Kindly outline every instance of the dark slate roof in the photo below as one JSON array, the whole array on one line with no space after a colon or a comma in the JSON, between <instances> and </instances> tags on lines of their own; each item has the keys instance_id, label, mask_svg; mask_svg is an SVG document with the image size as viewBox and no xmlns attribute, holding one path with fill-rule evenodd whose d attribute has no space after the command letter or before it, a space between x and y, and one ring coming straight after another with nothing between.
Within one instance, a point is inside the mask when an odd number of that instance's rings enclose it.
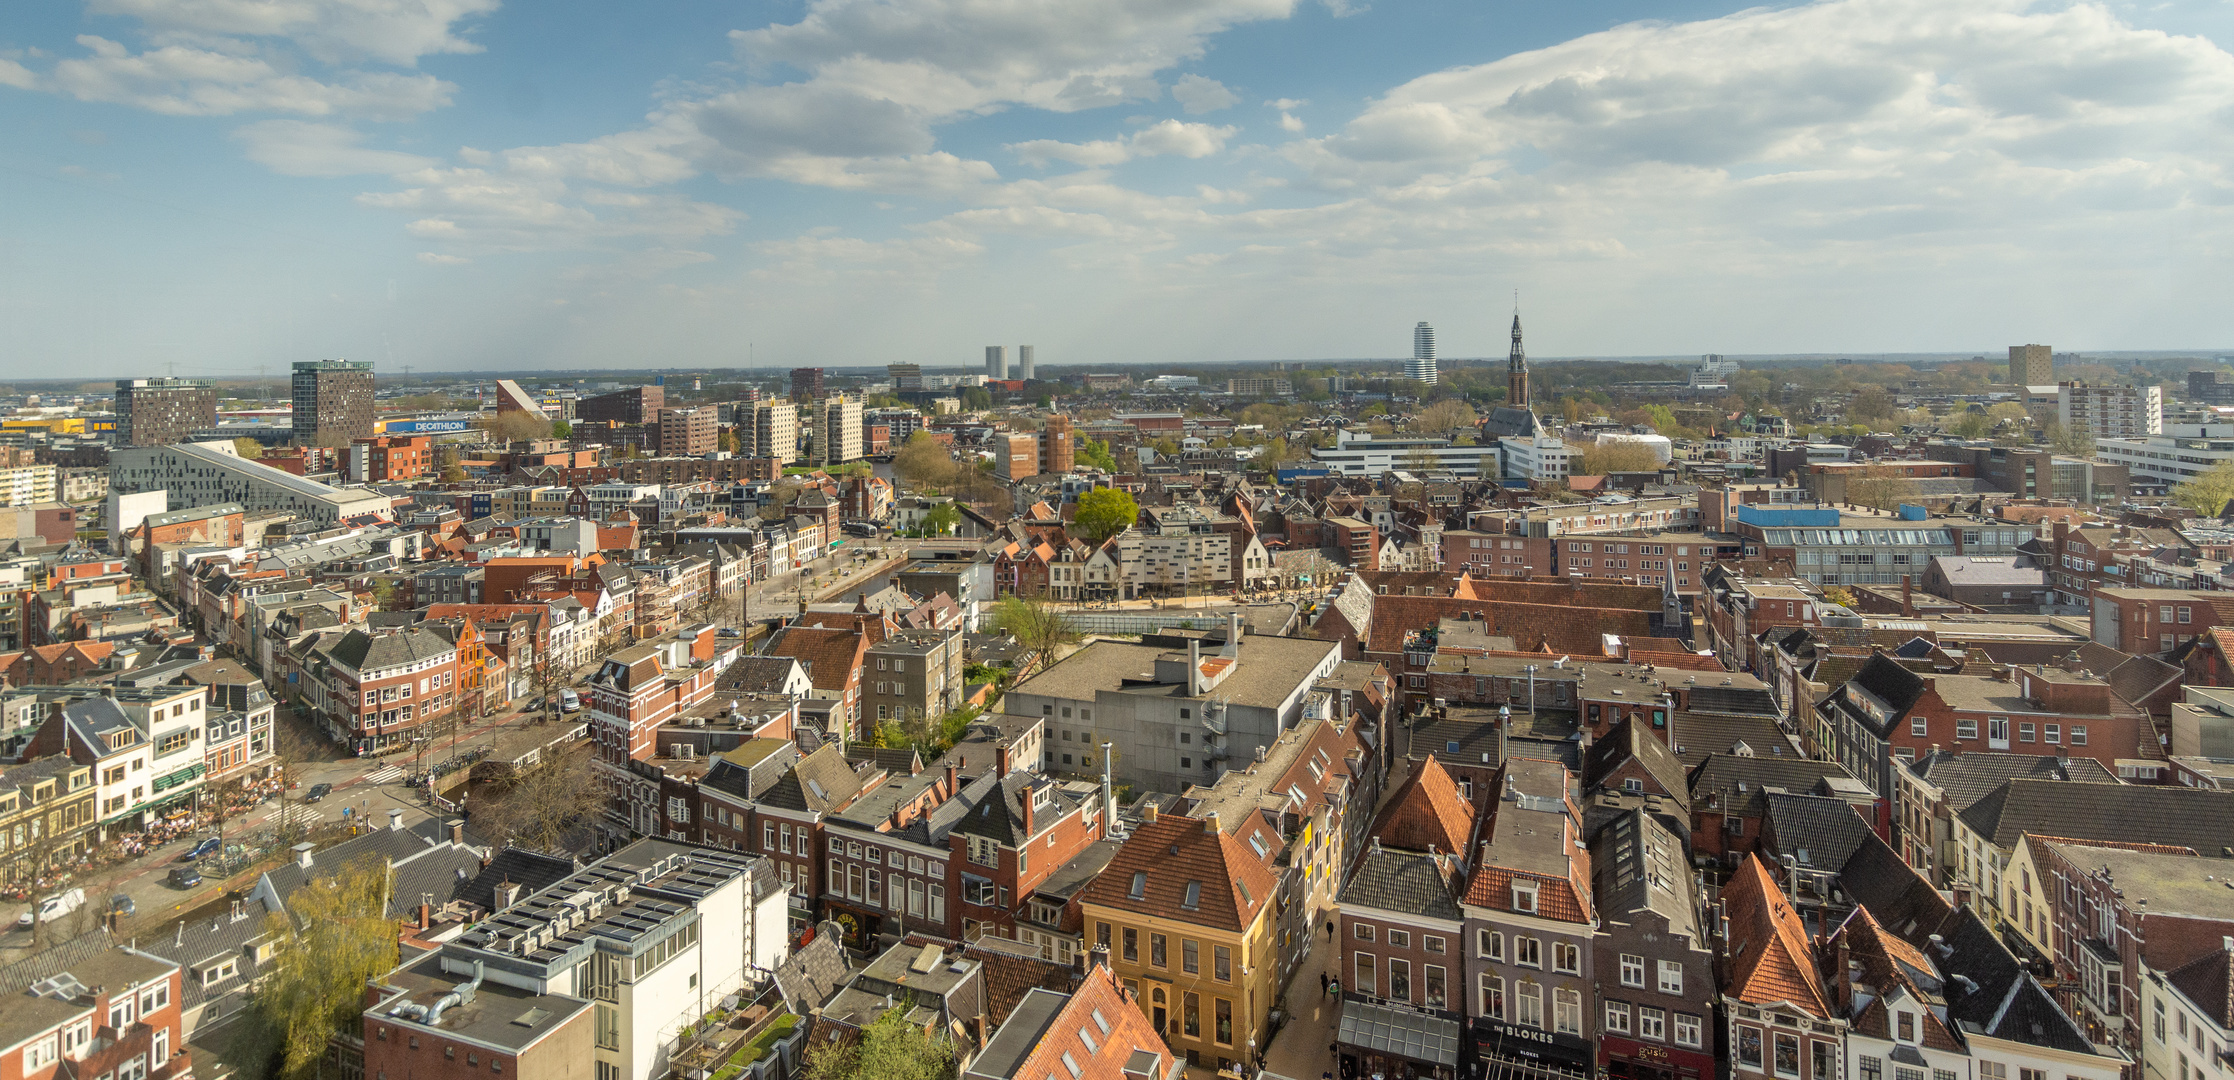
<instances>
[{"instance_id":1,"label":"dark slate roof","mask_svg":"<svg viewBox=\"0 0 2234 1080\"><path fill-rule=\"evenodd\" d=\"M789 772L771 786L761 801L772 807L817 813L827 813L846 804L865 786L865 782L879 773L874 768L865 766L860 773L848 762L834 744L826 744L812 753L800 758Z\"/></svg>"},{"instance_id":2,"label":"dark slate roof","mask_svg":"<svg viewBox=\"0 0 2234 1080\"><path fill-rule=\"evenodd\" d=\"M1637 760L1666 794L1688 799L1688 786L1685 769L1673 750L1633 715L1618 724L1584 753L1580 773L1583 790L1589 791L1603 786L1609 774L1631 760Z\"/></svg>"},{"instance_id":3,"label":"dark slate roof","mask_svg":"<svg viewBox=\"0 0 2234 1080\"><path fill-rule=\"evenodd\" d=\"M520 886L518 895L523 898L539 892L574 872L578 868L572 859L507 846L496 853L485 867L462 886L456 897L495 911L495 890L501 883Z\"/></svg>"},{"instance_id":4,"label":"dark slate roof","mask_svg":"<svg viewBox=\"0 0 2234 1080\"><path fill-rule=\"evenodd\" d=\"M2070 1052L2089 1054L2096 1052L2092 1042L1970 907L1959 908L1939 929L1945 946L1943 954L1931 956L1942 972L1961 975L1977 988L1970 992L1960 980L1950 979L1946 988L1948 1017L1964 1032L1979 1031L1991 1037Z\"/></svg>"},{"instance_id":5,"label":"dark slate roof","mask_svg":"<svg viewBox=\"0 0 2234 1080\"><path fill-rule=\"evenodd\" d=\"M312 857L313 867L307 870L292 859L266 872L264 878L282 901L313 878L336 875L355 860L375 856L388 866L432 848L434 842L427 837L409 829L376 828L370 832L315 853Z\"/></svg>"},{"instance_id":6,"label":"dark slate roof","mask_svg":"<svg viewBox=\"0 0 2234 1080\"><path fill-rule=\"evenodd\" d=\"M1536 434L1541 425L1532 410L1524 407L1498 406L1491 409L1481 424L1481 431L1484 437L1492 439L1505 436L1524 436Z\"/></svg>"},{"instance_id":7,"label":"dark slate roof","mask_svg":"<svg viewBox=\"0 0 2234 1080\"><path fill-rule=\"evenodd\" d=\"M834 922L826 921L818 925L813 939L798 949L778 965L773 974L787 1005L795 1014L804 1015L823 1006L849 981L853 973L842 946L843 928Z\"/></svg>"},{"instance_id":8,"label":"dark slate roof","mask_svg":"<svg viewBox=\"0 0 2234 1080\"><path fill-rule=\"evenodd\" d=\"M1694 810L1716 810L1723 813L1756 816L1765 813L1768 789L1775 788L1788 793L1802 794L1811 792L1820 779L1846 780L1851 777L1837 762L1817 761L1792 756L1776 757L1719 753L1707 757L1691 770L1687 787Z\"/></svg>"},{"instance_id":9,"label":"dark slate roof","mask_svg":"<svg viewBox=\"0 0 2234 1080\"><path fill-rule=\"evenodd\" d=\"M1679 710L1671 716L1670 722L1675 754L1686 767L1695 767L1710 755L1726 755L1736 752L1737 744L1744 743L1757 756L1771 759L1805 757L1774 719L1760 716L1708 714Z\"/></svg>"},{"instance_id":10,"label":"dark slate roof","mask_svg":"<svg viewBox=\"0 0 2234 1080\"><path fill-rule=\"evenodd\" d=\"M463 899L486 903L487 894L476 897L466 891L481 868L479 853L462 845L443 844L402 860L395 865L388 913L399 918L423 902L438 906L452 900Z\"/></svg>"},{"instance_id":11,"label":"dark slate roof","mask_svg":"<svg viewBox=\"0 0 2234 1080\"><path fill-rule=\"evenodd\" d=\"M1959 814L2011 778L2023 778L2096 784L2119 784L2115 774L2092 758L2059 759L2052 755L1981 752L1955 754L1941 751L1927 754L1905 765L1913 774L1945 792L1949 806Z\"/></svg>"},{"instance_id":12,"label":"dark slate roof","mask_svg":"<svg viewBox=\"0 0 2234 1080\"><path fill-rule=\"evenodd\" d=\"M2222 857L2234 832L2234 792L2171 786L2108 784L2077 784L2035 779L2009 779L1960 814L1967 826L1999 847L2011 849L2026 832L2077 840L2146 841L2188 847L2207 857ZM2135 836L2135 822L2148 822L2147 836Z\"/></svg>"},{"instance_id":13,"label":"dark slate roof","mask_svg":"<svg viewBox=\"0 0 2234 1080\"><path fill-rule=\"evenodd\" d=\"M912 748L889 748L872 746L865 744L851 744L844 751L846 759L854 763L867 762L897 777L911 776L922 771L923 765L920 753Z\"/></svg>"},{"instance_id":14,"label":"dark slate roof","mask_svg":"<svg viewBox=\"0 0 2234 1080\"><path fill-rule=\"evenodd\" d=\"M1801 867L1818 871L1831 871L1843 867L1868 836L1871 829L1852 805L1840 798L1790 793L1773 793L1767 796L1768 832L1774 835L1781 855L1792 855Z\"/></svg>"},{"instance_id":15,"label":"dark slate roof","mask_svg":"<svg viewBox=\"0 0 2234 1080\"><path fill-rule=\"evenodd\" d=\"M2169 972L2165 978L2222 1027L2234 1027L2234 950L2222 948L2206 952Z\"/></svg>"},{"instance_id":16,"label":"dark slate roof","mask_svg":"<svg viewBox=\"0 0 2234 1080\"><path fill-rule=\"evenodd\" d=\"M1838 884L1889 933L1920 949L1953 912L1950 904L1929 881L1922 877L1873 833L1865 832L1861 843L1838 873Z\"/></svg>"},{"instance_id":17,"label":"dark slate roof","mask_svg":"<svg viewBox=\"0 0 2234 1080\"><path fill-rule=\"evenodd\" d=\"M1873 656L1847 683L1865 690L1886 704L1889 711L1884 725L1871 724L1867 714L1861 710L1853 710L1857 718L1881 736L1897 724L1923 695L1927 688L1921 678L1889 657L1880 654ZM1840 692L1834 690L1832 696L1841 698Z\"/></svg>"},{"instance_id":18,"label":"dark slate roof","mask_svg":"<svg viewBox=\"0 0 2234 1080\"><path fill-rule=\"evenodd\" d=\"M1366 906L1388 911L1420 914L1427 917L1455 921L1465 918L1458 902L1459 881L1448 858L1391 849L1373 848L1364 854L1339 897L1340 904Z\"/></svg>"},{"instance_id":19,"label":"dark slate roof","mask_svg":"<svg viewBox=\"0 0 2234 1080\"><path fill-rule=\"evenodd\" d=\"M764 692L779 690L799 661L789 656L742 656L732 663L719 678L720 689Z\"/></svg>"},{"instance_id":20,"label":"dark slate roof","mask_svg":"<svg viewBox=\"0 0 2234 1080\"><path fill-rule=\"evenodd\" d=\"M97 928L0 967L0 996L21 994L34 984L52 976L70 970L107 951L116 944L105 928Z\"/></svg>"}]
</instances>

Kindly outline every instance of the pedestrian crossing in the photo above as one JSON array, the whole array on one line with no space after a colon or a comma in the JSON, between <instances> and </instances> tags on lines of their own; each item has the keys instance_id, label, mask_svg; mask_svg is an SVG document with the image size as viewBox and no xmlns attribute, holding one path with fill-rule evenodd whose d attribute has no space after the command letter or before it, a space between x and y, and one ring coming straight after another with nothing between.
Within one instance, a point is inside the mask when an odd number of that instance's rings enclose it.
<instances>
[{"instance_id":1,"label":"pedestrian crossing","mask_svg":"<svg viewBox=\"0 0 2234 1080\"><path fill-rule=\"evenodd\" d=\"M404 770L400 767L395 765L387 765L366 774L365 780L372 784L382 784L401 778L404 774Z\"/></svg>"},{"instance_id":2,"label":"pedestrian crossing","mask_svg":"<svg viewBox=\"0 0 2234 1080\"><path fill-rule=\"evenodd\" d=\"M281 824L311 825L323 819L325 813L310 806L297 804L285 807L280 819Z\"/></svg>"}]
</instances>

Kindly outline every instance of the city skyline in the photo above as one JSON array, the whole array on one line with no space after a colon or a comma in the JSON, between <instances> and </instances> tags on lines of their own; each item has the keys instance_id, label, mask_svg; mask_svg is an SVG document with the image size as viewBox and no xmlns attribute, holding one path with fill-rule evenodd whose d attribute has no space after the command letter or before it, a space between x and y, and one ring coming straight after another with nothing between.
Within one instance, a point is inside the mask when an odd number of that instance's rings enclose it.
<instances>
[{"instance_id":1,"label":"city skyline","mask_svg":"<svg viewBox=\"0 0 2234 1080\"><path fill-rule=\"evenodd\" d=\"M294 361L347 356L398 372L793 367L836 352L960 368L987 338L1037 342L1045 367L1404 356L1399 327L1433 322L1446 359L1497 355L1514 287L1529 292L1532 354L1544 359L1810 354L1992 354L2009 341L2046 340L2069 352L2225 351L2213 287L2228 267L2225 133L2209 121L2234 102L2234 13L2223 4L2073 5L1836 0L1771 9L1699 2L1568 7L1229 0L1179 10L1135 0L991 11L926 0L670 6L651 21L583 5L417 4L275 5L255 19L233 7L96 1L15 12L0 32L0 126L17 160L0 178L1 375L280 377Z\"/></svg>"}]
</instances>

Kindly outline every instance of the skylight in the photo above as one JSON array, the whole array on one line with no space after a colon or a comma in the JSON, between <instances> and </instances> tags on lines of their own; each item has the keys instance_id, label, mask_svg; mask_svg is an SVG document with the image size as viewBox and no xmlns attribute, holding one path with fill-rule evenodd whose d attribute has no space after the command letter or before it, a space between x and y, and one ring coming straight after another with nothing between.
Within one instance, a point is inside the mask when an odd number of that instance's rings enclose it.
<instances>
[{"instance_id":1,"label":"skylight","mask_svg":"<svg viewBox=\"0 0 2234 1080\"><path fill-rule=\"evenodd\" d=\"M1130 890L1128 896L1132 899L1140 899L1144 897L1147 874L1143 871L1136 871L1133 876Z\"/></svg>"},{"instance_id":2,"label":"skylight","mask_svg":"<svg viewBox=\"0 0 2234 1080\"><path fill-rule=\"evenodd\" d=\"M1098 1046L1088 1027L1082 1026L1077 1029L1078 1036L1090 1054L1098 1053Z\"/></svg>"},{"instance_id":3,"label":"skylight","mask_svg":"<svg viewBox=\"0 0 2234 1080\"><path fill-rule=\"evenodd\" d=\"M1200 881L1189 881L1186 886L1185 897L1181 905L1184 910L1195 910L1199 908L1201 885Z\"/></svg>"}]
</instances>

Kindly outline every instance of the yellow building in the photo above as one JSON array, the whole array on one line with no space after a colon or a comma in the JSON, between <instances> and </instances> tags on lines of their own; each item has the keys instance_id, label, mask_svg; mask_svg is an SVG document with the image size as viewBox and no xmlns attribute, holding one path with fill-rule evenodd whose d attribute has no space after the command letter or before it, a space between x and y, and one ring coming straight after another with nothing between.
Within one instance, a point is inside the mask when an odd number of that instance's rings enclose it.
<instances>
[{"instance_id":1,"label":"yellow building","mask_svg":"<svg viewBox=\"0 0 2234 1080\"><path fill-rule=\"evenodd\" d=\"M1265 1049L1265 1018L1278 994L1275 877L1267 862L1283 848L1281 837L1269 826L1253 820L1238 827L1239 836L1222 833L1217 813L1198 818L1173 816L1151 819L1137 829L1080 898L1089 942L1108 947L1112 969L1136 995L1137 1004L1191 1066L1219 1070L1255 1061Z\"/></svg>"}]
</instances>

